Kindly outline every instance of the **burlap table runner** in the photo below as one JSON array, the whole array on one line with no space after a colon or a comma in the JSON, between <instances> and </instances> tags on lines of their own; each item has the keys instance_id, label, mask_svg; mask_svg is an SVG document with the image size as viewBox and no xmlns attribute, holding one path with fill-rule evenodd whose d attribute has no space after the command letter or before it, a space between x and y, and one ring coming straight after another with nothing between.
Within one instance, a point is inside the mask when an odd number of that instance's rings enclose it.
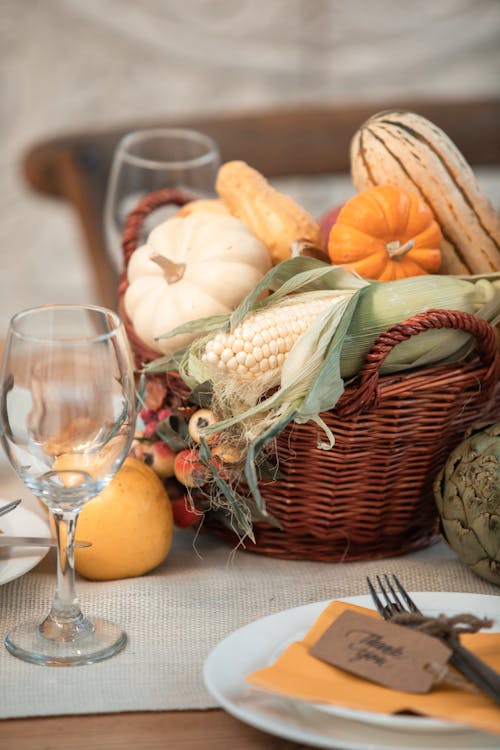
<instances>
[{"instance_id":1,"label":"burlap table runner","mask_svg":"<svg viewBox=\"0 0 500 750\"><path fill-rule=\"evenodd\" d=\"M126 630L130 640L124 651L113 658L95 665L58 669L27 664L11 656L4 647L0 646L0 718L12 717L153 710L196 709L215 707L215 703L204 687L202 676L203 663L211 649L233 630L253 620L288 608L326 599L366 593L365 576L383 572L397 572L411 591L448 591L499 594L499 589L477 578L441 544L410 556L381 561L335 564L284 561L242 552L233 555L227 546L204 535L198 539L195 552L191 531L178 531L173 549L164 564L154 572L144 577L116 582L94 583L78 579L78 593L84 612L113 619ZM51 603L55 580L55 561L52 552L35 570L0 588L0 635L2 639L13 625L31 617L46 614Z\"/></svg>"}]
</instances>

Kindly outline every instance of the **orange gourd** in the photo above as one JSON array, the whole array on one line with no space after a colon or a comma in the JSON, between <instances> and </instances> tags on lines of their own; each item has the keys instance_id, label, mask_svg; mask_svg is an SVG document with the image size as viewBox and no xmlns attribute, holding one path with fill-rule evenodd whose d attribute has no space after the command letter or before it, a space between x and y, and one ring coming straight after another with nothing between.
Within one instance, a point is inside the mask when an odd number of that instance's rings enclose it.
<instances>
[{"instance_id":1,"label":"orange gourd","mask_svg":"<svg viewBox=\"0 0 500 750\"><path fill-rule=\"evenodd\" d=\"M417 194L392 186L384 185L367 189L348 200L340 212L336 222L330 230L328 241L328 252L331 262L336 265L342 265L366 278L385 281L438 272L441 262L441 249L442 233L428 205Z\"/></svg>"}]
</instances>

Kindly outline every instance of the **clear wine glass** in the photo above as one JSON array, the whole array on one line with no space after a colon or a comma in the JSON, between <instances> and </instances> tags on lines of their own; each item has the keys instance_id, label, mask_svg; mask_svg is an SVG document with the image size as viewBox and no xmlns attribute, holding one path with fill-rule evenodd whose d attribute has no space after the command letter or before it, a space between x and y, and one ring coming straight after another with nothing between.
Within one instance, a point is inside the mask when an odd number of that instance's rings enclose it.
<instances>
[{"instance_id":1,"label":"clear wine glass","mask_svg":"<svg viewBox=\"0 0 500 750\"><path fill-rule=\"evenodd\" d=\"M0 437L9 461L29 489L47 505L54 521L58 546L56 590L51 610L46 618L17 625L6 637L5 644L10 653L26 661L51 666L87 664L107 658L123 648L127 637L118 626L105 620L87 617L82 613L75 593L74 544L76 522L82 506L101 491L117 472L127 454L133 435L136 417L134 376L132 358L123 325L116 313L101 307L78 305L47 305L19 312L10 322L5 348L0 386Z\"/></svg>"},{"instance_id":2,"label":"clear wine glass","mask_svg":"<svg viewBox=\"0 0 500 750\"><path fill-rule=\"evenodd\" d=\"M134 131L127 134L120 140L114 155L107 186L104 215L106 240L110 257L117 270L121 271L123 263L121 240L124 224L129 213L146 194L164 188L176 188L187 192L197 198L209 198L215 196L215 181L220 162L219 148L212 138L195 130L184 128L151 128ZM156 223L167 218L170 209L166 208L157 211L151 219L144 222L143 231L144 239Z\"/></svg>"}]
</instances>

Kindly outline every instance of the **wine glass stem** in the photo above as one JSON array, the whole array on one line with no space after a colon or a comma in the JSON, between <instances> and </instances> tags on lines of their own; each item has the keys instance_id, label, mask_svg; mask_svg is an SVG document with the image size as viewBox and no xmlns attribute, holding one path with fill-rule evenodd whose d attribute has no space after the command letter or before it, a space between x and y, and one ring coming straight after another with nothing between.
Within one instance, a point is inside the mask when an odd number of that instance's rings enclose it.
<instances>
[{"instance_id":1,"label":"wine glass stem","mask_svg":"<svg viewBox=\"0 0 500 750\"><path fill-rule=\"evenodd\" d=\"M44 636L52 640L63 641L73 641L92 632L93 627L90 621L82 614L75 591L74 547L75 531L79 510L63 511L58 510L51 510L55 526L57 545L57 578L55 595L50 613L40 626L40 630Z\"/></svg>"}]
</instances>

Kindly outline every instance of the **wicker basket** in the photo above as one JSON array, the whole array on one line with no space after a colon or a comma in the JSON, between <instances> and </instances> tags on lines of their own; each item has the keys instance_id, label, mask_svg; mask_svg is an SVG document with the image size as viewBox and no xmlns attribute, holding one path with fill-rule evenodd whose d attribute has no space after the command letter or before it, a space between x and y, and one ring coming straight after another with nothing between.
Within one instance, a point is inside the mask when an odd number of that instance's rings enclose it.
<instances>
[{"instance_id":1,"label":"wicker basket","mask_svg":"<svg viewBox=\"0 0 500 750\"><path fill-rule=\"evenodd\" d=\"M250 551L287 559L303 559L330 562L370 559L401 554L424 547L436 539L437 515L432 488L434 478L471 423L500 420L500 358L494 331L488 323L469 314L455 311L435 310L422 313L385 331L373 345L355 382L347 387L335 410L320 415L335 435L335 446L329 452L317 448L318 426L314 423L294 424L285 429L277 439L280 480L261 483L260 488L268 509L281 525L280 529L261 523L254 524L255 544L248 542L244 547ZM380 375L380 367L393 346L423 331L436 328L460 329L475 336L477 355L469 361L443 366L434 366L395 375ZM147 197L131 215L124 236L125 265L135 248L141 222L150 211L172 198L171 191L161 191ZM175 374L168 382L164 376L156 379L161 395L181 403L187 391ZM159 356L140 342L122 308L125 322L138 365ZM210 518L208 513L205 527L235 546L237 538L231 530ZM120 286L120 298L127 287L124 276ZM173 197L178 204L186 201L176 192Z\"/></svg>"}]
</instances>

